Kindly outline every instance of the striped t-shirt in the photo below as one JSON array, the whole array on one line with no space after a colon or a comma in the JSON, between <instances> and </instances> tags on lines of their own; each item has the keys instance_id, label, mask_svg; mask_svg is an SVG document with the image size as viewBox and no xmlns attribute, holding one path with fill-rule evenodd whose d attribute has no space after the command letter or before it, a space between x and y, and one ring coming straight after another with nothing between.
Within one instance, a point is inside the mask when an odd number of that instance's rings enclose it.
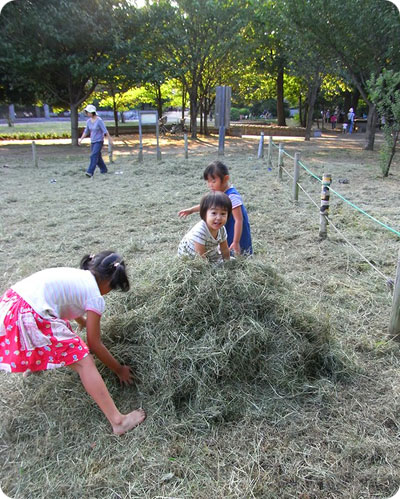
<instances>
[{"instance_id":1,"label":"striped t-shirt","mask_svg":"<svg viewBox=\"0 0 400 499\"><path fill-rule=\"evenodd\" d=\"M86 311L90 310L100 315L104 312L105 304L104 299L101 294L94 276L90 271L73 268L59 267L46 269L33 274L12 286L12 289L22 297L39 315L45 318L58 318L66 320L74 319L83 315Z\"/></svg>"},{"instance_id":2,"label":"striped t-shirt","mask_svg":"<svg viewBox=\"0 0 400 499\"><path fill-rule=\"evenodd\" d=\"M197 255L194 244L196 242L205 246L206 253L205 255L210 262L220 262L222 258L219 248L220 243L221 243L227 239L225 227L223 227L218 231L216 239L213 237L209 230L205 221L201 220L187 233L181 241L178 248L178 255L181 256L187 255L192 257Z\"/></svg>"}]
</instances>

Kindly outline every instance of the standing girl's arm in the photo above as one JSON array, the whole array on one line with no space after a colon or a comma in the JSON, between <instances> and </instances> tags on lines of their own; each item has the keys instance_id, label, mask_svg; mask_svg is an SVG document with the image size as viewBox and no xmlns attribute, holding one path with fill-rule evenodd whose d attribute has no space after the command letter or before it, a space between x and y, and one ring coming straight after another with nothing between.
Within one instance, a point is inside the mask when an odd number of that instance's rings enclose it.
<instances>
[{"instance_id":1,"label":"standing girl's arm","mask_svg":"<svg viewBox=\"0 0 400 499\"><path fill-rule=\"evenodd\" d=\"M235 223L234 224L234 233L233 240L231 244L229 249L233 250L235 254L240 254L240 241L242 233L243 225L243 217L242 213L241 206L236 206L238 207L233 208L232 213Z\"/></svg>"},{"instance_id":2,"label":"standing girl's arm","mask_svg":"<svg viewBox=\"0 0 400 499\"><path fill-rule=\"evenodd\" d=\"M220 249L222 256L224 260L229 260L230 258L230 249L229 249L227 241L226 240L220 243Z\"/></svg>"},{"instance_id":3,"label":"standing girl's arm","mask_svg":"<svg viewBox=\"0 0 400 499\"><path fill-rule=\"evenodd\" d=\"M87 335L87 340L90 352L95 354L101 362L102 362L114 372L119 378L121 383L130 384L133 382L131 370L130 370L129 366L123 366L115 359L105 346L101 340L100 329L100 321L101 317L96 313L88 309L86 323Z\"/></svg>"},{"instance_id":4,"label":"standing girl's arm","mask_svg":"<svg viewBox=\"0 0 400 499\"><path fill-rule=\"evenodd\" d=\"M196 205L192 207L191 208L182 210L178 212L178 216L181 218L187 217L189 215L193 213L201 211L200 210L200 205Z\"/></svg>"}]
</instances>

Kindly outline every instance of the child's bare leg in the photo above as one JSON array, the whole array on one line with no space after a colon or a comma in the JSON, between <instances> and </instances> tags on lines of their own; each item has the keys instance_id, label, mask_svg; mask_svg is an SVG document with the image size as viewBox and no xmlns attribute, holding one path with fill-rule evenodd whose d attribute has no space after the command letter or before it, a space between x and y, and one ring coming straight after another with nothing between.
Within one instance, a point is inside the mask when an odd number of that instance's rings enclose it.
<instances>
[{"instance_id":1,"label":"child's bare leg","mask_svg":"<svg viewBox=\"0 0 400 499\"><path fill-rule=\"evenodd\" d=\"M119 412L114 403L102 378L95 365L93 358L90 355L76 363L69 366L78 373L81 379L83 386L100 408L112 426L114 434L121 435L143 422L146 417L145 412L141 409L136 410L124 415Z\"/></svg>"}]
</instances>

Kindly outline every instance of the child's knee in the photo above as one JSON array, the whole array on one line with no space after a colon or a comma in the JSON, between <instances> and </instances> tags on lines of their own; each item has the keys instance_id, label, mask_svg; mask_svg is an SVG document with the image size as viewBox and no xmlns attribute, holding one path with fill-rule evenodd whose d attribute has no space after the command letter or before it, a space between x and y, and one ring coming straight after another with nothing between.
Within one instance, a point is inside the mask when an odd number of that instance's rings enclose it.
<instances>
[{"instance_id":1,"label":"child's knee","mask_svg":"<svg viewBox=\"0 0 400 499\"><path fill-rule=\"evenodd\" d=\"M93 367L95 364L94 360L91 354L89 354L80 360L75 363L69 365L69 367L79 373L83 371L85 369Z\"/></svg>"}]
</instances>

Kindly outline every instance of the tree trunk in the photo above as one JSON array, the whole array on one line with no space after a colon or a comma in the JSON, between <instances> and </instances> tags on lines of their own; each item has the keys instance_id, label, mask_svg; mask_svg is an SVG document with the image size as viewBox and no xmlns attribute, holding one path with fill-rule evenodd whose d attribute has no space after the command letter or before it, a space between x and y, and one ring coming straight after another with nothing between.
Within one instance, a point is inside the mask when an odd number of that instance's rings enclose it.
<instances>
[{"instance_id":1,"label":"tree trunk","mask_svg":"<svg viewBox=\"0 0 400 499\"><path fill-rule=\"evenodd\" d=\"M206 106L206 110L205 108L203 115L204 131L204 135L208 136L209 135L208 122L208 114L209 112Z\"/></svg>"},{"instance_id":2,"label":"tree trunk","mask_svg":"<svg viewBox=\"0 0 400 499\"><path fill-rule=\"evenodd\" d=\"M157 81L156 83L156 91L157 109L159 118L163 117L162 116L162 100L161 87L159 83Z\"/></svg>"},{"instance_id":3,"label":"tree trunk","mask_svg":"<svg viewBox=\"0 0 400 499\"><path fill-rule=\"evenodd\" d=\"M74 103L70 103L71 121L71 144L74 146L78 146L78 108L79 104Z\"/></svg>"},{"instance_id":4,"label":"tree trunk","mask_svg":"<svg viewBox=\"0 0 400 499\"><path fill-rule=\"evenodd\" d=\"M276 82L277 96L277 122L278 126L286 126L285 116L284 111L284 68L279 68Z\"/></svg>"},{"instance_id":5,"label":"tree trunk","mask_svg":"<svg viewBox=\"0 0 400 499\"><path fill-rule=\"evenodd\" d=\"M355 88L352 93L351 102L351 107L353 107L355 113L357 108L359 99L360 99L360 91L357 89L359 88Z\"/></svg>"},{"instance_id":6,"label":"tree trunk","mask_svg":"<svg viewBox=\"0 0 400 499\"><path fill-rule=\"evenodd\" d=\"M197 124L198 104L197 87L192 87L189 89L190 105L190 117L191 137L194 139L198 138L197 137Z\"/></svg>"},{"instance_id":7,"label":"tree trunk","mask_svg":"<svg viewBox=\"0 0 400 499\"><path fill-rule=\"evenodd\" d=\"M396 151L396 147L400 131L395 131L394 134L393 143L391 151L391 155L390 155L388 163L384 172L384 177L388 177L391 164Z\"/></svg>"},{"instance_id":8,"label":"tree trunk","mask_svg":"<svg viewBox=\"0 0 400 499\"><path fill-rule=\"evenodd\" d=\"M308 94L308 107L307 120L305 136L305 140L309 142L311 135L311 130L313 122L314 107L318 91L320 84L320 80L319 76L315 76L311 83L311 87L309 87Z\"/></svg>"},{"instance_id":9,"label":"tree trunk","mask_svg":"<svg viewBox=\"0 0 400 499\"><path fill-rule=\"evenodd\" d=\"M183 120L185 119L185 115L186 99L186 88L184 83L182 83L182 102L181 119Z\"/></svg>"},{"instance_id":10,"label":"tree trunk","mask_svg":"<svg viewBox=\"0 0 400 499\"><path fill-rule=\"evenodd\" d=\"M204 110L203 102L203 98L200 102L199 110L200 120L200 133L202 134L204 133L203 126L203 108Z\"/></svg>"},{"instance_id":11,"label":"tree trunk","mask_svg":"<svg viewBox=\"0 0 400 499\"><path fill-rule=\"evenodd\" d=\"M366 141L364 146L364 150L374 150L374 144L377 118L376 107L375 105L370 103L368 110L367 124L366 135Z\"/></svg>"},{"instance_id":12,"label":"tree trunk","mask_svg":"<svg viewBox=\"0 0 400 499\"><path fill-rule=\"evenodd\" d=\"M118 118L118 114L115 97L114 91L112 96L113 98L113 107L115 126L115 136L118 137L119 135Z\"/></svg>"}]
</instances>

